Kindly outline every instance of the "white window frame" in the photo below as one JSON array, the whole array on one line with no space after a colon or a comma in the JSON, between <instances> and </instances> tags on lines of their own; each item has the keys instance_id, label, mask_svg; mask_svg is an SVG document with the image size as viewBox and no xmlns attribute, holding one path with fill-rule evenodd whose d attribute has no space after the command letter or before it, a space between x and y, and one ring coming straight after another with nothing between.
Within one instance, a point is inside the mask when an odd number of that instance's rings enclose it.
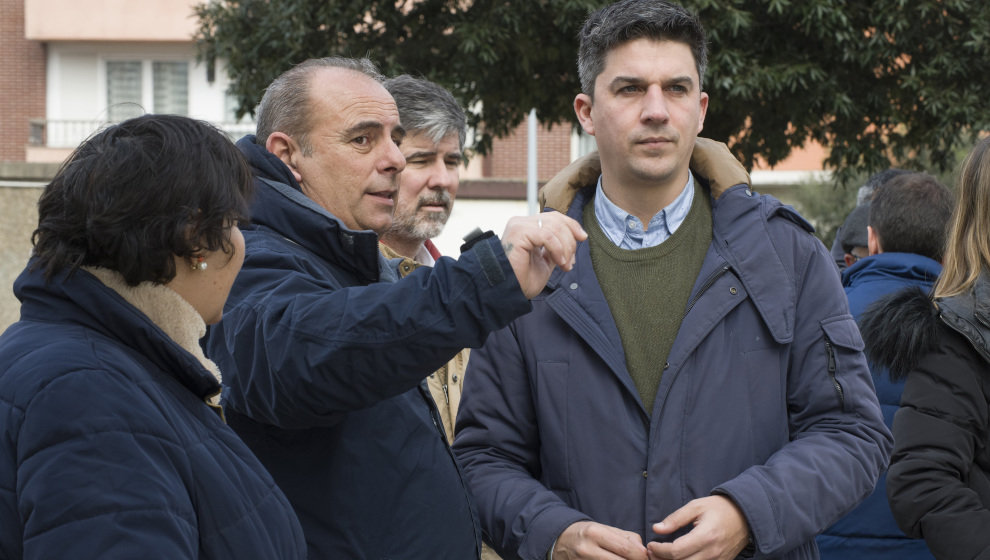
<instances>
[{"instance_id":1,"label":"white window frame","mask_svg":"<svg viewBox=\"0 0 990 560\"><path fill-rule=\"evenodd\" d=\"M141 79L142 83L141 100L141 106L146 113L152 113L156 111L154 104L153 62L185 62L187 66L187 86L191 85L192 78L191 74L196 66L196 60L183 56L127 54L103 55L99 57L97 82L99 85L98 98L100 106L104 108L104 117L109 118L109 104L107 84L107 62L141 61ZM187 97L186 114L190 112L189 105L190 101ZM187 90L191 93L190 86Z\"/></svg>"}]
</instances>

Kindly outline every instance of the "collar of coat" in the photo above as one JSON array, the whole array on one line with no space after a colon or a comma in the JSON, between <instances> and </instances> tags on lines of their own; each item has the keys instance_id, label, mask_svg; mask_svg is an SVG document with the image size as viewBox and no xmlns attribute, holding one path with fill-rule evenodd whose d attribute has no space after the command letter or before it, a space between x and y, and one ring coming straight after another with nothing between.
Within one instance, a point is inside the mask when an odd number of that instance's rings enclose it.
<instances>
[{"instance_id":1,"label":"collar of coat","mask_svg":"<svg viewBox=\"0 0 990 560\"><path fill-rule=\"evenodd\" d=\"M174 291L166 287L145 284L130 288L119 274L105 269L86 267L74 272L61 271L49 280L33 256L14 284L14 294L21 302L21 319L90 329L98 338L104 338L137 355L150 366L165 372L197 397L208 402L220 392L219 372L215 365L205 359L197 342L207 328L198 313ZM55 362L72 361L72 357L52 357Z\"/></svg>"},{"instance_id":2,"label":"collar of coat","mask_svg":"<svg viewBox=\"0 0 990 560\"><path fill-rule=\"evenodd\" d=\"M965 293L933 301L931 293L919 286L912 286L881 296L864 311L857 322L866 346L866 354L872 366L888 368L890 377L895 380L905 379L926 354L934 350L939 343L937 329L939 321L963 336L984 360L990 363L990 281L984 273L977 280L972 289Z\"/></svg>"},{"instance_id":3,"label":"collar of coat","mask_svg":"<svg viewBox=\"0 0 990 560\"><path fill-rule=\"evenodd\" d=\"M780 253L768 227L769 219L781 217L809 233L815 229L792 208L781 203L773 197L756 195L752 190L749 174L723 143L697 137L690 165L692 171L713 198L713 232L715 249L738 276L775 340L783 344L793 342L798 289L796 285L794 255L788 246ZM561 211L580 221L580 208L587 200L601 172L600 160L596 151L577 160L563 170L542 188L539 195L541 209ZM555 287L567 274L558 269L551 277L549 287Z\"/></svg>"},{"instance_id":4,"label":"collar of coat","mask_svg":"<svg viewBox=\"0 0 990 560\"><path fill-rule=\"evenodd\" d=\"M395 279L378 249L378 235L370 230L350 230L337 218L301 192L286 184L263 177L256 177L256 191L251 211L251 224L241 229L246 232L259 225L266 227L290 242L304 248L337 267L352 274L363 284ZM247 248L248 254L252 250L250 241Z\"/></svg>"},{"instance_id":5,"label":"collar of coat","mask_svg":"<svg viewBox=\"0 0 990 560\"><path fill-rule=\"evenodd\" d=\"M198 341L206 334L206 325L199 313L183 298L173 290L165 286L146 282L133 286L128 285L119 273L110 269L94 267L82 267L88 272L142 313L171 339L195 358L220 384L221 373L217 365L205 356ZM218 405L219 391L208 399L211 405Z\"/></svg>"},{"instance_id":6,"label":"collar of coat","mask_svg":"<svg viewBox=\"0 0 990 560\"><path fill-rule=\"evenodd\" d=\"M384 260L378 253L378 234L369 230L350 230L336 217L304 194L289 168L277 157L256 143L254 135L248 135L237 142L237 146L250 163L255 180L256 191L251 207L251 222L241 227L245 232L259 225L266 227L293 243L300 246L356 276L361 283L371 283L384 279L390 279L390 275L382 276ZM251 243L246 250L251 251Z\"/></svg>"},{"instance_id":7,"label":"collar of coat","mask_svg":"<svg viewBox=\"0 0 990 560\"><path fill-rule=\"evenodd\" d=\"M391 247L379 241L379 249L382 254L396 270L400 277L404 277L417 268L423 265L414 259L400 254Z\"/></svg>"},{"instance_id":8,"label":"collar of coat","mask_svg":"<svg viewBox=\"0 0 990 560\"><path fill-rule=\"evenodd\" d=\"M990 282L985 274L979 276L972 289L968 293L943 299L936 300L939 315L944 322L968 339L985 361L990 362Z\"/></svg>"},{"instance_id":9,"label":"collar of coat","mask_svg":"<svg viewBox=\"0 0 990 560\"><path fill-rule=\"evenodd\" d=\"M690 169L698 176L705 178L709 185L712 196L716 199L730 187L741 184L751 185L750 177L743 166L731 153L724 143L700 137L695 140L695 146L691 156ZM596 182L601 173L601 166L598 152L593 152L576 160L566 167L540 189L539 198L541 209L550 208L565 212L570 206L577 192L587 186Z\"/></svg>"}]
</instances>

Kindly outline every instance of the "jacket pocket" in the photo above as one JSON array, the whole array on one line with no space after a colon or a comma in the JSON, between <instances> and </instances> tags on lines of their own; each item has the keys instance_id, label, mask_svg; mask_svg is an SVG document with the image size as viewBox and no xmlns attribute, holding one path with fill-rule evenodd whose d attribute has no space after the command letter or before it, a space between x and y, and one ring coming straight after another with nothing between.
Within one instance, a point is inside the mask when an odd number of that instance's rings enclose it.
<instances>
[{"instance_id":1,"label":"jacket pocket","mask_svg":"<svg viewBox=\"0 0 990 560\"><path fill-rule=\"evenodd\" d=\"M844 391L841 380L843 374L865 364L862 354L865 346L855 321L850 314L844 315L823 320L821 324L823 331L827 373L835 392L842 410L848 412Z\"/></svg>"}]
</instances>

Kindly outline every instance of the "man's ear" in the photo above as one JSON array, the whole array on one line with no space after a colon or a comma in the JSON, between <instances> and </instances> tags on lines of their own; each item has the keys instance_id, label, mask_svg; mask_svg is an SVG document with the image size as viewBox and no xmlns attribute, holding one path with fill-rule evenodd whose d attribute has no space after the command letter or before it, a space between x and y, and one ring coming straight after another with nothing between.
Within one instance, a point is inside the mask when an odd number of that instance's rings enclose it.
<instances>
[{"instance_id":1,"label":"man's ear","mask_svg":"<svg viewBox=\"0 0 990 560\"><path fill-rule=\"evenodd\" d=\"M281 132L273 132L268 137L265 144L266 149L271 153L277 157L289 168L297 182L302 183L302 175L297 171L296 159L302 156L302 152L299 146L293 138L286 134Z\"/></svg>"},{"instance_id":2,"label":"man's ear","mask_svg":"<svg viewBox=\"0 0 990 560\"><path fill-rule=\"evenodd\" d=\"M879 239L875 231L871 226L867 226L868 242L868 246L869 255L872 256L883 252Z\"/></svg>"},{"instance_id":3,"label":"man's ear","mask_svg":"<svg viewBox=\"0 0 990 560\"><path fill-rule=\"evenodd\" d=\"M595 131L594 123L590 113L593 103L592 98L586 94L580 93L575 97L574 104L574 109L579 122L586 133L594 137Z\"/></svg>"},{"instance_id":4,"label":"man's ear","mask_svg":"<svg viewBox=\"0 0 990 560\"><path fill-rule=\"evenodd\" d=\"M703 129L704 121L706 116L708 105L709 99L709 95L703 91L700 95L699 104L699 119L698 126L696 134L700 134Z\"/></svg>"}]
</instances>

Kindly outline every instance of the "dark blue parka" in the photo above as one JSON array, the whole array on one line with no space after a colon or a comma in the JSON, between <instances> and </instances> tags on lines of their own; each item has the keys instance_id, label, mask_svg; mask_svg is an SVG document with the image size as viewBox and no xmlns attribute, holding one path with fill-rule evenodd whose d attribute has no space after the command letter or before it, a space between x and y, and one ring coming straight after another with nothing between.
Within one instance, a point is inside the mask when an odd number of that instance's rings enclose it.
<instances>
[{"instance_id":1,"label":"dark blue parka","mask_svg":"<svg viewBox=\"0 0 990 560\"><path fill-rule=\"evenodd\" d=\"M741 508L749 524L759 556L789 559L817 558L814 536L868 495L888 458L891 444L862 353L862 340L850 314L830 255L797 214L770 197L758 195L738 184L713 200L713 238L686 309L670 310L684 316L663 373L653 411L646 410L625 365L622 343L590 261L588 242L579 244L575 269L555 272L542 295L533 300L534 310L491 336L483 348L471 353L454 445L476 499L483 528L504 557L542 560L558 535L573 522L591 520L641 534L645 543L657 538L651 526L691 500L716 493L727 495ZM567 213L578 221L594 193L593 184L578 193Z\"/></svg>"},{"instance_id":2,"label":"dark blue parka","mask_svg":"<svg viewBox=\"0 0 990 560\"><path fill-rule=\"evenodd\" d=\"M250 226L244 228L246 259L229 298L222 323L208 334L208 355L219 364L225 375L224 407L230 423L267 466L295 507L303 526L312 559L417 558L461 560L478 557L480 533L472 501L445 438L424 378L466 347L478 347L489 333L530 309L496 237L484 240L456 260L441 257L434 268L423 267L399 281L380 255L375 232L348 230L333 216L303 195L286 165L248 137L237 143L254 167L257 189Z\"/></svg>"},{"instance_id":3,"label":"dark blue parka","mask_svg":"<svg viewBox=\"0 0 990 560\"><path fill-rule=\"evenodd\" d=\"M934 558L923 540L907 538L898 527L889 508L886 491L886 477L884 473L873 492L855 509L826 530L817 540L823 560L930 560ZM916 286L928 293L941 270L939 263L924 256L906 253L881 253L860 260L843 271L842 278L852 315L857 321L867 307L882 297L907 287ZM894 413L899 409L905 380L893 381L885 368L870 368L886 426L892 428Z\"/></svg>"},{"instance_id":4,"label":"dark blue parka","mask_svg":"<svg viewBox=\"0 0 990 560\"><path fill-rule=\"evenodd\" d=\"M302 530L287 500L260 463L203 399L221 390L217 380L197 359L166 335L154 322L91 274L81 269L69 278L58 276L47 286L40 272L24 271L15 283L14 292L22 302L21 319L0 336L0 559L58 559L304 559L306 553Z\"/></svg>"}]
</instances>

